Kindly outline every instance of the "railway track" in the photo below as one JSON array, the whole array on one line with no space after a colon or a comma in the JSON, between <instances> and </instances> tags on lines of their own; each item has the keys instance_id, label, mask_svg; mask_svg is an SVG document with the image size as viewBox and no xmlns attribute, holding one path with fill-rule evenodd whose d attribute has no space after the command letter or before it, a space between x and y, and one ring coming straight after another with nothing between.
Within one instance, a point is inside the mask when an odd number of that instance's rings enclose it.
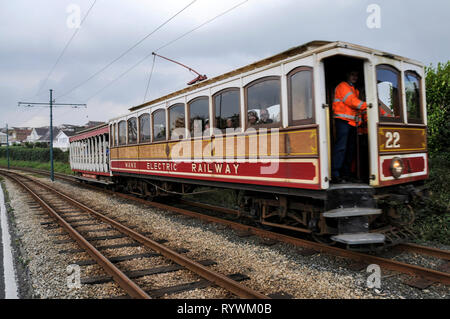
<instances>
[{"instance_id":1,"label":"railway track","mask_svg":"<svg viewBox=\"0 0 450 319\"><path fill-rule=\"evenodd\" d=\"M211 261L196 261L188 258L181 253L171 249L162 244L139 233L119 222L89 207L77 200L37 180L21 174L0 170L0 174L9 178L21 186L49 215L99 266L131 297L148 299L152 297L128 275L140 271L121 270L115 263L125 260L158 256L162 256L172 263L176 264L176 267L169 268L173 271L184 269L191 271L202 279L200 286L216 285L241 298L264 299L268 297L243 285L232 278L245 279L245 276L237 274L225 276L206 267L215 263ZM129 238L137 244L148 248L150 252L136 256L119 256L107 257L101 253L101 248L105 246L105 240L110 239L125 238ZM86 221L91 226L98 226L101 231L107 231L113 235L97 236L90 235L96 229L87 231L79 230L86 225ZM84 262L86 266L93 262ZM172 291L169 287L163 291ZM45 222L41 224L49 224L53 222ZM194 283L193 288L199 288Z\"/></svg>"},{"instance_id":2,"label":"railway track","mask_svg":"<svg viewBox=\"0 0 450 319\"><path fill-rule=\"evenodd\" d=\"M233 229L249 233L249 234L276 241L291 244L298 247L349 259L355 262L366 264L377 264L383 269L409 275L420 279L424 279L434 283L441 283L446 285L450 285L450 273L443 271L423 267L373 255L357 252L302 239L255 227L246 225L226 219L196 212L191 210L172 206L156 202L151 202L131 195L109 191L89 184L88 187L98 190L105 191L114 194L119 197L137 202L149 206L173 212L211 222L225 225ZM409 243L397 245L396 249L409 252L435 257L446 261L450 260L450 251ZM231 214L237 214L237 211L222 208L200 203L195 203L184 201L184 204L191 204L198 207L216 210L222 213ZM75 178L58 173L57 177L67 181L72 182L76 180ZM25 171L41 174L49 174L46 172L28 169Z\"/></svg>"}]
</instances>

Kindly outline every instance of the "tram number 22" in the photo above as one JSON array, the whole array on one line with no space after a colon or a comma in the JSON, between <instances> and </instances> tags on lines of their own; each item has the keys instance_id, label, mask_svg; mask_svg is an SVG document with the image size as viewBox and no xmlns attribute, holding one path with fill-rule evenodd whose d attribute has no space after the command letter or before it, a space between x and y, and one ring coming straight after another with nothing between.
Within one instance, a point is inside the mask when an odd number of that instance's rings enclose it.
<instances>
[{"instance_id":1,"label":"tram number 22","mask_svg":"<svg viewBox=\"0 0 450 319\"><path fill-rule=\"evenodd\" d=\"M400 133L398 132L386 132L386 134L385 136L387 140L386 141L386 148L400 148L400 142L399 144L400 138Z\"/></svg>"}]
</instances>

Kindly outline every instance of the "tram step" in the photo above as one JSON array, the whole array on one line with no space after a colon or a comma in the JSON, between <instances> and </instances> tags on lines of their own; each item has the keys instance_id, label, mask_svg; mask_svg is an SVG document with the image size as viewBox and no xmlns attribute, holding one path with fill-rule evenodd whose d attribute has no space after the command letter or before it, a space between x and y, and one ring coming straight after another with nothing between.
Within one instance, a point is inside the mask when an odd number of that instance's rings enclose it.
<instances>
[{"instance_id":1,"label":"tram step","mask_svg":"<svg viewBox=\"0 0 450 319\"><path fill-rule=\"evenodd\" d=\"M339 208L327 211L323 213L323 216L329 218L334 218L351 217L358 216L377 215L382 213L382 209L371 208L353 207L351 208Z\"/></svg>"},{"instance_id":2,"label":"tram step","mask_svg":"<svg viewBox=\"0 0 450 319\"><path fill-rule=\"evenodd\" d=\"M332 240L343 243L353 245L361 244L384 243L385 239L385 235L376 233L356 233L352 234L344 234L333 236L331 238Z\"/></svg>"}]
</instances>

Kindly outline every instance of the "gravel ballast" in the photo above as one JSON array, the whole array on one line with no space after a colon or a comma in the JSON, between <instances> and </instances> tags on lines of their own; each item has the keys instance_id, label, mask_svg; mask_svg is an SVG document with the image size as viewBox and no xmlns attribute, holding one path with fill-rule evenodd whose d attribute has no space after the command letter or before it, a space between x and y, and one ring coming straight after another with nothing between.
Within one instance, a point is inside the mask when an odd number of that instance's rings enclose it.
<instances>
[{"instance_id":1,"label":"gravel ballast","mask_svg":"<svg viewBox=\"0 0 450 319\"><path fill-rule=\"evenodd\" d=\"M285 293L297 298L449 298L449 288L437 284L423 290L410 287L402 283L406 276L399 274L383 273L381 289L369 289L366 284L367 274L364 269L360 271L349 270L347 266L352 262L341 258L320 254L302 256L297 248L290 245L280 243L270 246L264 245L262 240L256 236L241 238L233 231L220 225L205 223L199 220L182 218L178 215L123 200L98 191L88 190L80 186L56 181L57 188L68 194L76 194L76 198L110 216L126 220L128 225L137 226L140 233L151 232L150 239L167 239L166 245L172 248L184 248L190 250L185 255L196 260L212 259L218 264L210 267L223 274L241 273L251 277L244 284L264 294ZM114 294L119 295L123 293L115 283L99 285L84 285L79 289L67 289L66 266L77 260L90 258L85 254L59 254L58 250L78 248L75 243L59 245L53 244L55 239L66 239L66 236L50 236L51 233L61 232L61 229L46 230L40 223L44 220L26 205L24 193L14 184L6 179L6 184L14 211L17 235L21 240L23 248L23 258L29 271L33 297L42 298L106 298ZM153 289L198 280L196 276L184 270L179 272L140 278L146 288ZM167 296L164 298L234 298L228 292L216 287L210 287ZM139 268L149 267L148 260L123 263L128 269L140 264ZM83 278L87 272L100 273L98 266L81 267ZM135 248L123 249L122 254L140 252ZM404 261L414 258L411 253L398 258ZM153 258L150 264L160 264L164 261ZM39 180L49 183L47 179L43 178Z\"/></svg>"}]
</instances>

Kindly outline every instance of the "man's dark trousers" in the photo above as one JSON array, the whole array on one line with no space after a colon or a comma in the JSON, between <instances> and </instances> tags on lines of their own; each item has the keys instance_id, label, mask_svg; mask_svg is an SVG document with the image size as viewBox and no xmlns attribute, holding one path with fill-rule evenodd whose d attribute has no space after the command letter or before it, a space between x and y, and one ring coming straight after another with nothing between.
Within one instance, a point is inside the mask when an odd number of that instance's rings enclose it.
<instances>
[{"instance_id":1,"label":"man's dark trousers","mask_svg":"<svg viewBox=\"0 0 450 319\"><path fill-rule=\"evenodd\" d=\"M332 177L340 177L344 176L346 177L350 176L351 168L355 152L356 146L356 127L349 125L347 121L335 118L335 122L336 134L334 150L333 154L332 167Z\"/></svg>"}]
</instances>

